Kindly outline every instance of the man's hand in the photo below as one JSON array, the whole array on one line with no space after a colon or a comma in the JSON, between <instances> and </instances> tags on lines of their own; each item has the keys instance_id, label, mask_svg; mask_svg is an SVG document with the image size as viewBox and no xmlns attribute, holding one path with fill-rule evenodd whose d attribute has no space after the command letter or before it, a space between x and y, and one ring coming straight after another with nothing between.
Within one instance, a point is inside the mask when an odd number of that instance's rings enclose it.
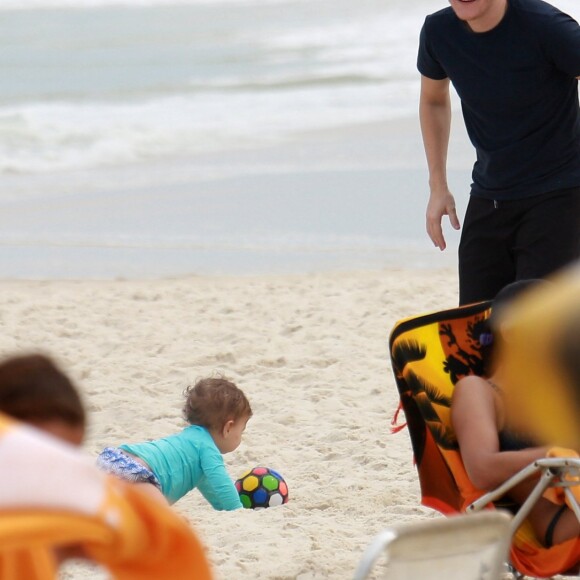
<instances>
[{"instance_id":1,"label":"man's hand","mask_svg":"<svg viewBox=\"0 0 580 580\"><path fill-rule=\"evenodd\" d=\"M446 244L442 229L442 219L444 215L448 215L451 225L455 230L459 230L461 226L457 215L454 197L448 189L438 193L432 192L427 206L426 217L426 230L430 238L436 247L440 248L441 251L445 250Z\"/></svg>"}]
</instances>

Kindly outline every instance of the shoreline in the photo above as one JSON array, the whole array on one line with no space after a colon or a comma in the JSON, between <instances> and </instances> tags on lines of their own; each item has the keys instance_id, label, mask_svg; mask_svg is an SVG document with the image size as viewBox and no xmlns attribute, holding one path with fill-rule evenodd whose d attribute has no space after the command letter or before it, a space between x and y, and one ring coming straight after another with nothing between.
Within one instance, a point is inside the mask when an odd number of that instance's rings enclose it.
<instances>
[{"instance_id":1,"label":"shoreline","mask_svg":"<svg viewBox=\"0 0 580 580\"><path fill-rule=\"evenodd\" d=\"M91 281L112 282L117 280L148 281L194 277L223 277L234 276L247 279L266 276L291 276L346 273L356 271L379 273L391 269L405 269L427 272L434 269L453 269L457 264L457 246L450 241L445 253L431 247L427 249L411 245L394 248L293 250L289 249L200 248L180 247L159 248L146 246L106 247L95 245L69 247L65 245L0 245L0 262L6 281L38 282ZM18 253L18 263L9 264Z\"/></svg>"}]
</instances>

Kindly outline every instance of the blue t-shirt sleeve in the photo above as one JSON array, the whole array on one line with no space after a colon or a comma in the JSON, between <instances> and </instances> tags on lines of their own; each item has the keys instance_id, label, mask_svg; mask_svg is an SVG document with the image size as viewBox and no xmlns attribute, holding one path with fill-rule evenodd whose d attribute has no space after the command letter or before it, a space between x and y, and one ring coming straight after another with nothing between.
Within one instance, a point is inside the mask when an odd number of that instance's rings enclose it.
<instances>
[{"instance_id":1,"label":"blue t-shirt sleeve","mask_svg":"<svg viewBox=\"0 0 580 580\"><path fill-rule=\"evenodd\" d=\"M240 500L239 495L232 480L226 470L222 456L217 449L204 448L201 452L201 466L203 474L197 486L199 490L207 501L211 504L214 509L230 511L243 507Z\"/></svg>"},{"instance_id":2,"label":"blue t-shirt sleeve","mask_svg":"<svg viewBox=\"0 0 580 580\"><path fill-rule=\"evenodd\" d=\"M544 43L543 42L544 49L554 64L557 69L573 77L580 77L580 26L573 18L564 13L558 11L550 21L550 26L547 26L543 37Z\"/></svg>"},{"instance_id":3,"label":"blue t-shirt sleeve","mask_svg":"<svg viewBox=\"0 0 580 580\"><path fill-rule=\"evenodd\" d=\"M417 68L422 75L435 80L442 80L448 77L447 73L438 61L432 50L429 40L428 28L429 26L429 17L427 17L420 33L418 57L417 58Z\"/></svg>"}]
</instances>

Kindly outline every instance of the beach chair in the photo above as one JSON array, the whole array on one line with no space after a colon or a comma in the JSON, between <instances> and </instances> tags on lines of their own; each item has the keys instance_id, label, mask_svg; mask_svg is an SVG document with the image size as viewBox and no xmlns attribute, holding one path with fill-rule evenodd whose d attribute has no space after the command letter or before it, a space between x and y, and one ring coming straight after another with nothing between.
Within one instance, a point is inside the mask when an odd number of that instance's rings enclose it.
<instances>
[{"instance_id":1,"label":"beach chair","mask_svg":"<svg viewBox=\"0 0 580 580\"><path fill-rule=\"evenodd\" d=\"M400 580L414 580L426 578L433 580L498 580L503 572L509 548L509 528L512 514L500 510L482 512L472 515L458 515L389 527L377 535L365 550L354 576L354 580L366 580L373 573L382 573L376 577ZM384 561L381 566L381 556Z\"/></svg>"},{"instance_id":2,"label":"beach chair","mask_svg":"<svg viewBox=\"0 0 580 580\"><path fill-rule=\"evenodd\" d=\"M389 344L392 365L406 424L396 425L398 412L394 419L393 432L408 427L420 484L422 504L444 514L467 513L501 506L501 498L514 485L533 474L538 474L538 484L526 503L519 509L510 526L511 540L510 561L515 573L543 578L567 572L580 562L580 540L571 540L547 549L535 538L531 528L525 519L534 502L551 486L567 486L568 476L576 477L580 470L580 459L539 459L493 492L485 493L472 484L465 471L451 424L450 407L454 384L465 375L483 373L482 349L479 339L482 323L491 313L491 301L475 304L405 319L396 323L390 335ZM566 489L565 494L575 503L570 490ZM580 508L576 505L576 514L580 517Z\"/></svg>"}]
</instances>

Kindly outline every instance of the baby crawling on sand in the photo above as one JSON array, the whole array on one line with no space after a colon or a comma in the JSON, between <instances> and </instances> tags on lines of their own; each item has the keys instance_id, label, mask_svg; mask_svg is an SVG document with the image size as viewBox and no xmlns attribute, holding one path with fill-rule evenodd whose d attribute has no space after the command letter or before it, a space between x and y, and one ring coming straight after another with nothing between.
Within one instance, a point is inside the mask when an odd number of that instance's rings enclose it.
<instances>
[{"instance_id":1,"label":"baby crawling on sand","mask_svg":"<svg viewBox=\"0 0 580 580\"><path fill-rule=\"evenodd\" d=\"M226 470L222 455L234 451L240 445L243 432L252 413L248 399L235 384L224 378L206 378L199 380L194 386L186 388L183 414L189 425L178 433L156 440L105 448L97 459L97 466L102 470L124 479L147 487L148 491L172 504L196 487L216 510L234 510L243 507L233 482Z\"/></svg>"}]
</instances>

